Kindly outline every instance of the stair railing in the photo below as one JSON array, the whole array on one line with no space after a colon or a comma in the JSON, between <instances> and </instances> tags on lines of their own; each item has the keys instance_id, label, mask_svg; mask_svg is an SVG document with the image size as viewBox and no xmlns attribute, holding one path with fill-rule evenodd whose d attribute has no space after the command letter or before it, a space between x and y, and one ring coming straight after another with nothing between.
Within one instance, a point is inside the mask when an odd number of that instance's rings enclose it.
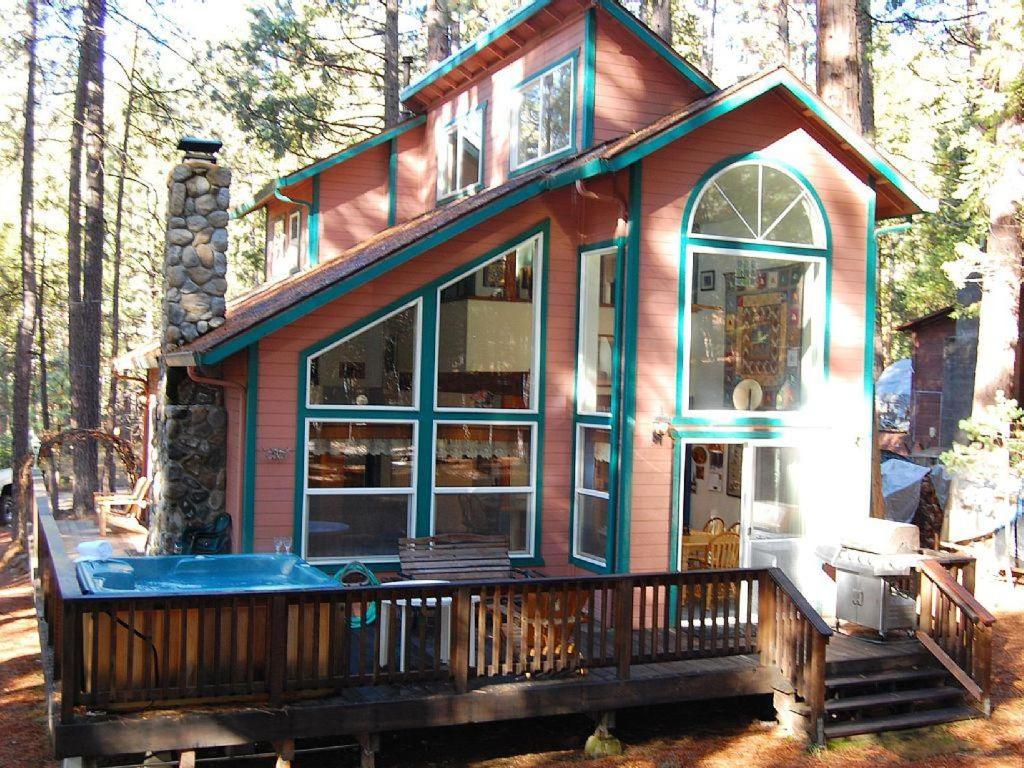
<instances>
[{"instance_id":1,"label":"stair railing","mask_svg":"<svg viewBox=\"0 0 1024 768\"><path fill-rule=\"evenodd\" d=\"M991 647L992 627L996 619L946 567L936 560L923 560L919 566L920 582L917 635L920 641L965 689L978 704L983 713L989 715L991 707Z\"/></svg>"},{"instance_id":2,"label":"stair railing","mask_svg":"<svg viewBox=\"0 0 1024 768\"><path fill-rule=\"evenodd\" d=\"M758 610L758 646L762 664L777 667L785 678L793 685L796 695L803 699L808 708L807 730L812 743L823 743L824 734L826 647L833 631L780 568L767 568L766 575L760 582Z\"/></svg>"}]
</instances>

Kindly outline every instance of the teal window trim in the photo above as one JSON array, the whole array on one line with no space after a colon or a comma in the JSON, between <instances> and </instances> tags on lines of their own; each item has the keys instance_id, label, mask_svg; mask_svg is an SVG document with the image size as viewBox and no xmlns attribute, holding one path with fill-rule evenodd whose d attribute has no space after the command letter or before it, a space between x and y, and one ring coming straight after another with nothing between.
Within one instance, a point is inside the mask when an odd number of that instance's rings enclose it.
<instances>
[{"instance_id":1,"label":"teal window trim","mask_svg":"<svg viewBox=\"0 0 1024 768\"><path fill-rule=\"evenodd\" d=\"M556 160L575 154L577 147L577 109L579 70L579 48L526 77L512 88L514 95L510 118L509 163L509 176L513 177ZM518 122L519 99L522 92L527 86L567 63L570 63L570 113L569 117L570 133L570 143L565 147L525 163L517 164L518 156L519 127Z\"/></svg>"},{"instance_id":2,"label":"teal window trim","mask_svg":"<svg viewBox=\"0 0 1024 768\"><path fill-rule=\"evenodd\" d=\"M617 520L614 572L628 573L630 568L631 542L631 507L634 440L636 425L637 343L639 289L641 250L643 165L639 162L629 168L628 212L629 216L628 236L624 257L622 300L623 308L620 373L622 393L616 418L618 461L618 472L615 501Z\"/></svg>"},{"instance_id":3,"label":"teal window trim","mask_svg":"<svg viewBox=\"0 0 1024 768\"><path fill-rule=\"evenodd\" d=\"M487 126L488 101L485 100L476 106L471 108L448 121L442 128L442 134L437 139L436 144L437 166L436 205L441 205L477 192L485 188L485 178L486 146L488 137ZM442 193L442 156L444 143L441 139L454 127L458 130L460 148L462 141L462 129L471 119L480 119L480 152L478 173L476 181L447 193ZM457 159L456 177L459 175L458 158ZM457 155L461 154L460 150Z\"/></svg>"},{"instance_id":4,"label":"teal window trim","mask_svg":"<svg viewBox=\"0 0 1024 768\"><path fill-rule=\"evenodd\" d=\"M512 555L513 563L522 566L544 566L541 550L544 487L543 483L545 376L548 281L547 277L550 260L550 219L544 219L523 232L381 308L300 351L298 363L298 376L293 535L298 551L305 552L305 526L306 422L320 420L398 421L416 423L415 499L412 517L415 536L431 535L432 524L434 456L433 425L438 422L509 423L528 423L534 428L535 471L532 516L533 537L531 553ZM470 272L537 235L541 235L540 262L540 332L535 339L540 348L536 376L537 407L535 411L436 409L434 403L434 387L423 384L435 381L438 304L438 293L441 287ZM417 302L419 306L418 362L416 408L401 408L309 406L307 385L310 359L334 344ZM376 564L378 570L397 570L397 562L393 558ZM318 565L338 565L354 558L338 558Z\"/></svg>"},{"instance_id":5,"label":"teal window trim","mask_svg":"<svg viewBox=\"0 0 1024 768\"><path fill-rule=\"evenodd\" d=\"M864 397L868 408L873 415L874 408L875 386L874 375L874 341L876 329L877 295L878 290L877 281L877 232L875 228L876 206L877 197L874 183L870 183L870 195L867 199L867 215L868 233L866 241L866 275L864 367Z\"/></svg>"},{"instance_id":6,"label":"teal window trim","mask_svg":"<svg viewBox=\"0 0 1024 768\"><path fill-rule=\"evenodd\" d=\"M573 460L570 499L570 536L569 561L576 566L597 573L611 573L614 568L617 532L617 487L619 468L618 438L619 432L618 416L621 393L621 364L623 329L623 282L626 242L622 237L579 246L577 253L577 304L574 359L576 363L572 399L573 417L571 447ZM610 412L606 414L579 412L580 343L581 339L583 256L588 253L612 249L616 249L616 280L614 325L616 342L613 348L612 368L613 372ZM610 470L608 499L607 548L603 564L576 554L576 530L579 471L578 440L580 429L588 427L609 429L610 456L609 463Z\"/></svg>"},{"instance_id":7,"label":"teal window trim","mask_svg":"<svg viewBox=\"0 0 1024 768\"><path fill-rule=\"evenodd\" d=\"M596 79L597 34L597 11L595 7L589 7L586 12L584 24L583 87L583 111L581 149L588 149L592 147L594 142L595 119Z\"/></svg>"},{"instance_id":8,"label":"teal window trim","mask_svg":"<svg viewBox=\"0 0 1024 768\"><path fill-rule=\"evenodd\" d=\"M394 226L397 220L397 190L398 168L398 142L397 138L392 138L389 143L388 176L388 207L387 226L390 227Z\"/></svg>"},{"instance_id":9,"label":"teal window trim","mask_svg":"<svg viewBox=\"0 0 1024 768\"><path fill-rule=\"evenodd\" d=\"M259 400L259 344L255 343L248 348L247 355L246 399L245 404L245 448L242 509L242 538L241 547L243 552L250 553L254 551L255 532L255 498L257 425Z\"/></svg>"},{"instance_id":10,"label":"teal window trim","mask_svg":"<svg viewBox=\"0 0 1024 768\"><path fill-rule=\"evenodd\" d=\"M756 253L771 253L821 261L824 265L824 310L825 318L822 340L823 369L822 382L826 387L830 376L830 343L832 319L832 260L833 244L831 224L823 202L812 184L799 169L764 152L752 152L725 158L712 165L698 180L690 191L682 218L678 296L678 320L676 372L676 414L672 423L680 425L700 425L725 428L747 425L804 427L815 426L806 413L769 411L761 415L756 413L716 411L706 413L688 410L687 397L689 319L687 312L691 276L688 269L692 252L703 248ZM807 190L817 209L823 225L825 242L823 247L790 246L692 235L690 231L697 203L710 182L723 171L734 165L754 162L764 163L792 176Z\"/></svg>"}]
</instances>

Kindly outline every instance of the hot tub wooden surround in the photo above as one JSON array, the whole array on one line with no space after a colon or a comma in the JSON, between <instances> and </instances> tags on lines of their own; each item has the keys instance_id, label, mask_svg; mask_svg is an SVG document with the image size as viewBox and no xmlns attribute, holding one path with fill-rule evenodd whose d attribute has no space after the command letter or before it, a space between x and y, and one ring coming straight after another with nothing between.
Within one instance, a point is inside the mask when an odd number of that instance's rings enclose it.
<instances>
[{"instance_id":1,"label":"hot tub wooden surround","mask_svg":"<svg viewBox=\"0 0 1024 768\"><path fill-rule=\"evenodd\" d=\"M855 641L837 637L780 570L750 568L567 578L516 579L458 583L238 593L84 594L43 497L36 527L37 568L54 748L57 757L114 755L348 735L369 739L385 731L575 713L601 713L626 707L736 696L776 694L776 703L791 701L792 722L818 742L825 737L829 713L826 680L844 671L835 662L858 658ZM947 611L939 625L949 637L971 633L972 647L957 651L960 667L987 696L986 628L971 623L965 611ZM841 641L837 660L826 657L830 640Z\"/></svg>"}]
</instances>

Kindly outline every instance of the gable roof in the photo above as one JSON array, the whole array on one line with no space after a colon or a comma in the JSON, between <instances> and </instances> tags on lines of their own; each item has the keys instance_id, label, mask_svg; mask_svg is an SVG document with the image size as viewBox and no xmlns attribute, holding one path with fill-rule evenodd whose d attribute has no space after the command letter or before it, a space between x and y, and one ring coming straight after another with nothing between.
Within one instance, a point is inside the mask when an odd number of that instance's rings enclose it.
<instances>
[{"instance_id":1,"label":"gable roof","mask_svg":"<svg viewBox=\"0 0 1024 768\"><path fill-rule=\"evenodd\" d=\"M902 325L896 327L896 330L902 332L911 332L931 323L949 318L952 314L955 308L952 304L912 320Z\"/></svg>"},{"instance_id":2,"label":"gable roof","mask_svg":"<svg viewBox=\"0 0 1024 768\"><path fill-rule=\"evenodd\" d=\"M863 165L872 179L887 190L888 210L879 209L878 219L934 210L934 202L897 171L893 165L829 110L788 70L781 68L762 73L690 104L627 137L611 141L570 158L544 166L515 177L504 184L434 209L416 218L380 232L318 266L262 288L229 308L227 323L165 356L169 365L219 362L255 341L446 240L452 236L536 195L585 179L623 169L706 124L771 92L780 93L800 107L800 113L826 130L854 160Z\"/></svg>"},{"instance_id":3,"label":"gable roof","mask_svg":"<svg viewBox=\"0 0 1024 768\"><path fill-rule=\"evenodd\" d=\"M403 103L414 111L421 111L448 92L461 87L495 64L512 57L532 38L564 23L567 16L583 8L596 7L605 11L637 37L705 94L715 92L716 86L710 79L681 56L635 16L615 0L533 0L441 61L400 92L400 97Z\"/></svg>"}]
</instances>

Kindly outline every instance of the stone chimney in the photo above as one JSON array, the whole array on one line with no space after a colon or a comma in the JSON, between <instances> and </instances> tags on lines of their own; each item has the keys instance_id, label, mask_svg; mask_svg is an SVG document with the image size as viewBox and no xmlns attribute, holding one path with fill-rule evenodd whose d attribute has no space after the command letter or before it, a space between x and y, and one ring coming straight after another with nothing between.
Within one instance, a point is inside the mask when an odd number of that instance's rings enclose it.
<instances>
[{"instance_id":1,"label":"stone chimney","mask_svg":"<svg viewBox=\"0 0 1024 768\"><path fill-rule=\"evenodd\" d=\"M220 371L168 367L161 357L154 439L155 477L148 552L163 555L179 551L186 531L210 525L225 509L227 416L221 387L202 382L220 378ZM164 260L164 284L162 338L162 350L168 353L225 323L225 302L231 170L215 162L220 141L185 137L177 147L185 152L182 162L173 168L168 181L168 206Z\"/></svg>"}]
</instances>

